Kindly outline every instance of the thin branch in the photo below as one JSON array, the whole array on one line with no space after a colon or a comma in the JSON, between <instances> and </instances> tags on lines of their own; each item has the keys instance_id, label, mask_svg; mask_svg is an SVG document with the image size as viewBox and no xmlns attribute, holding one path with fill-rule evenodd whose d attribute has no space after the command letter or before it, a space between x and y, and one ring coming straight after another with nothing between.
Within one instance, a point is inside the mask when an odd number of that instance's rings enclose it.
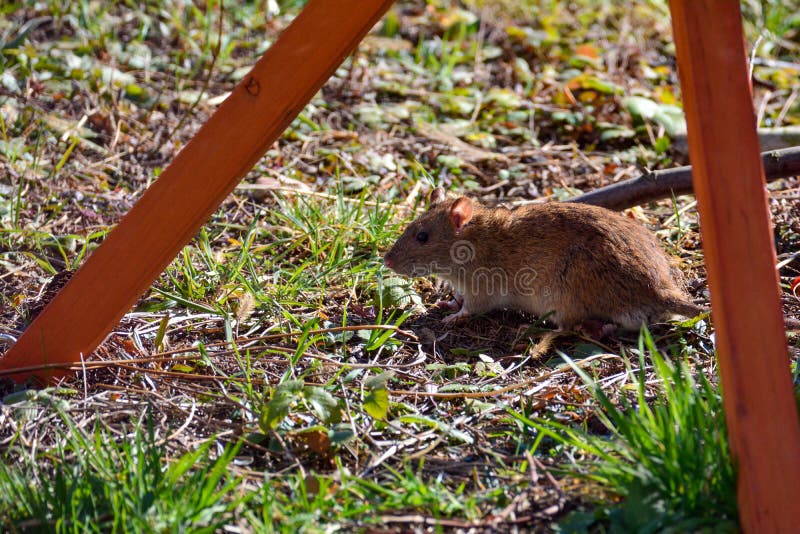
<instances>
[{"instance_id":1,"label":"thin branch","mask_svg":"<svg viewBox=\"0 0 800 534\"><path fill-rule=\"evenodd\" d=\"M675 196L693 193L691 166L685 166L676 168L649 172L638 177L622 181L572 198L567 201L596 205L611 209L620 210L658 200ZM800 146L761 153L766 181L771 182L780 179L800 175Z\"/></svg>"}]
</instances>

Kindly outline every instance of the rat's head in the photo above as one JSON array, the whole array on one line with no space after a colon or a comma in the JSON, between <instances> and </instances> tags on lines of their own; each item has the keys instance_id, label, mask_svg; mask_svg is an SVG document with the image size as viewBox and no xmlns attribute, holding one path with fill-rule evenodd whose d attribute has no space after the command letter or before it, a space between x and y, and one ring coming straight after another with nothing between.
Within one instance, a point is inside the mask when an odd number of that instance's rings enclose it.
<instances>
[{"instance_id":1,"label":"rat's head","mask_svg":"<svg viewBox=\"0 0 800 534\"><path fill-rule=\"evenodd\" d=\"M431 274L437 274L447 278L453 276L457 267L466 263L474 258L474 247L466 241L461 241L461 236L465 227L472 219L474 208L473 202L469 198L446 199L443 188L436 188L431 195L430 209L409 225L384 258L385 265L399 274L410 276L425 276Z\"/></svg>"}]
</instances>

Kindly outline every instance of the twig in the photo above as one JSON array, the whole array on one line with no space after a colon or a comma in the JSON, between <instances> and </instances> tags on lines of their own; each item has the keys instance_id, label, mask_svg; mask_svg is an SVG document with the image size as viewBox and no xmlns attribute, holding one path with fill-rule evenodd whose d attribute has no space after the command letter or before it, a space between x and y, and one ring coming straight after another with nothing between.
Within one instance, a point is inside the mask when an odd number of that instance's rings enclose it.
<instances>
[{"instance_id":1,"label":"twig","mask_svg":"<svg viewBox=\"0 0 800 534\"><path fill-rule=\"evenodd\" d=\"M137 372L163 374L189 379L223 379L228 380L233 378L216 375L202 375L138 367L131 364L163 363L199 360L204 358L204 354L188 354L184 355L141 357L137 358L90 361L79 361L43 364L9 369L0 370L0 376L27 373L34 371L53 369L80 370L86 371L111 367L118 367ZM406 364L399 365L385 364L364 364L343 362L315 354L303 354L302 357L319 360L331 365L352 369L370 369L378 367L382 369L399 370L411 368L417 366L420 362L419 360ZM295 348L267 345L255 345L247 349L269 350L291 354L295 352ZM233 349L211 353L206 356L217 358L234 354ZM178 348L178 352L185 352L191 350Z\"/></svg>"},{"instance_id":2,"label":"twig","mask_svg":"<svg viewBox=\"0 0 800 534\"><path fill-rule=\"evenodd\" d=\"M173 356L192 350L196 347L187 348L185 347L155 354L148 357L115 360L95 361L81 361L43 364L0 370L0 376L27 373L40 370L55 369L79 370L83 368L90 369L128 365L132 363L144 363L165 362L177 360L184 361L202 359L203 355L197 354ZM404 335L413 340L418 342L418 336L392 325L352 325L347 326L313 330L308 331L307 335L315 335L348 331L371 330L391 330ZM266 335L249 338L240 338L230 341L223 341L206 344L204 348L241 344L247 342L273 340L302 335L303 332L294 331L283 333ZM354 364L342 362L316 355L307 354L303 356L322 360L335 365L357 368L371 368L380 366L369 364ZM252 346L242 347L248 349L291 350L284 347L268 346ZM416 364L391 366L384 365L379 367L403 369ZM232 351L222 351L212 354L216 356L230 355Z\"/></svg>"},{"instance_id":3,"label":"twig","mask_svg":"<svg viewBox=\"0 0 800 534\"><path fill-rule=\"evenodd\" d=\"M572 198L567 201L596 205L617 210L621 210L653 201L680 195L693 193L691 165L669 169L649 172L638 177L612 184ZM800 175L800 146L761 153L766 181L771 182L780 179Z\"/></svg>"},{"instance_id":4,"label":"twig","mask_svg":"<svg viewBox=\"0 0 800 534\"><path fill-rule=\"evenodd\" d=\"M399 395L445 399L487 398L495 397L516 390L525 388L533 384L555 375L563 373L567 369L563 368L558 368L545 374L495 390L482 392L460 392L456 393L438 392L423 392L407 390L389 390L390 395ZM619 356L610 354L599 354L582 359L579 365L584 365L598 359L619 358Z\"/></svg>"},{"instance_id":5,"label":"twig","mask_svg":"<svg viewBox=\"0 0 800 534\"><path fill-rule=\"evenodd\" d=\"M548 469L544 466L540 460L532 456L529 451L526 451L526 457L528 457L528 460L533 462L533 465L540 471L544 473L545 477L561 497L564 497L564 492L560 485L553 476Z\"/></svg>"},{"instance_id":6,"label":"twig","mask_svg":"<svg viewBox=\"0 0 800 534\"><path fill-rule=\"evenodd\" d=\"M753 70L755 62L757 51L760 44L763 36L759 35L756 40L752 47L749 64L749 78L752 79L753 75Z\"/></svg>"}]
</instances>

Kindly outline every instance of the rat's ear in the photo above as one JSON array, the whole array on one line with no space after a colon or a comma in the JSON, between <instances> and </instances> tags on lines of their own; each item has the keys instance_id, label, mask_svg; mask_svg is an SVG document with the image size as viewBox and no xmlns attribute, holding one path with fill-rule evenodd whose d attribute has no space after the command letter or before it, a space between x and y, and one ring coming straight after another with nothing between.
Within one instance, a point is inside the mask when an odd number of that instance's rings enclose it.
<instances>
[{"instance_id":1,"label":"rat's ear","mask_svg":"<svg viewBox=\"0 0 800 534\"><path fill-rule=\"evenodd\" d=\"M434 205L444 201L446 196L444 188L440 187L436 187L431 193L430 198L430 205Z\"/></svg>"},{"instance_id":2,"label":"rat's ear","mask_svg":"<svg viewBox=\"0 0 800 534\"><path fill-rule=\"evenodd\" d=\"M452 226L456 233L460 232L468 224L472 218L473 212L473 203L468 197L459 197L450 208L449 217Z\"/></svg>"}]
</instances>

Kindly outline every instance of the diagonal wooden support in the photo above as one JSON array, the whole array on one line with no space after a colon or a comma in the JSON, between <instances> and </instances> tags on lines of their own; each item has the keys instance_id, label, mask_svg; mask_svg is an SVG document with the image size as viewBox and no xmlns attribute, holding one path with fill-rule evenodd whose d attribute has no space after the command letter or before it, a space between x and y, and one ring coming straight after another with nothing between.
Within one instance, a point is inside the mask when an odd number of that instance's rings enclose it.
<instances>
[{"instance_id":1,"label":"diagonal wooden support","mask_svg":"<svg viewBox=\"0 0 800 534\"><path fill-rule=\"evenodd\" d=\"M310 0L303 10L213 115L53 300L26 330L19 340L0 360L0 369L15 369L23 366L74 361L91 354L115 325L196 233L243 177L263 155L352 50L392 4L394 0ZM54 376L55 370L36 371L33 377L44 383ZM21 374L11 376L18 380L29 377Z\"/></svg>"},{"instance_id":2,"label":"diagonal wooden support","mask_svg":"<svg viewBox=\"0 0 800 534\"><path fill-rule=\"evenodd\" d=\"M794 532L797 526L796 504L800 489L800 425L791 382L775 265L775 252L749 82L739 2L732 0L671 0L670 5L687 126L695 192L701 216L701 229L716 331L717 348L731 449L738 466L738 497L741 525L746 532Z\"/></svg>"}]
</instances>

